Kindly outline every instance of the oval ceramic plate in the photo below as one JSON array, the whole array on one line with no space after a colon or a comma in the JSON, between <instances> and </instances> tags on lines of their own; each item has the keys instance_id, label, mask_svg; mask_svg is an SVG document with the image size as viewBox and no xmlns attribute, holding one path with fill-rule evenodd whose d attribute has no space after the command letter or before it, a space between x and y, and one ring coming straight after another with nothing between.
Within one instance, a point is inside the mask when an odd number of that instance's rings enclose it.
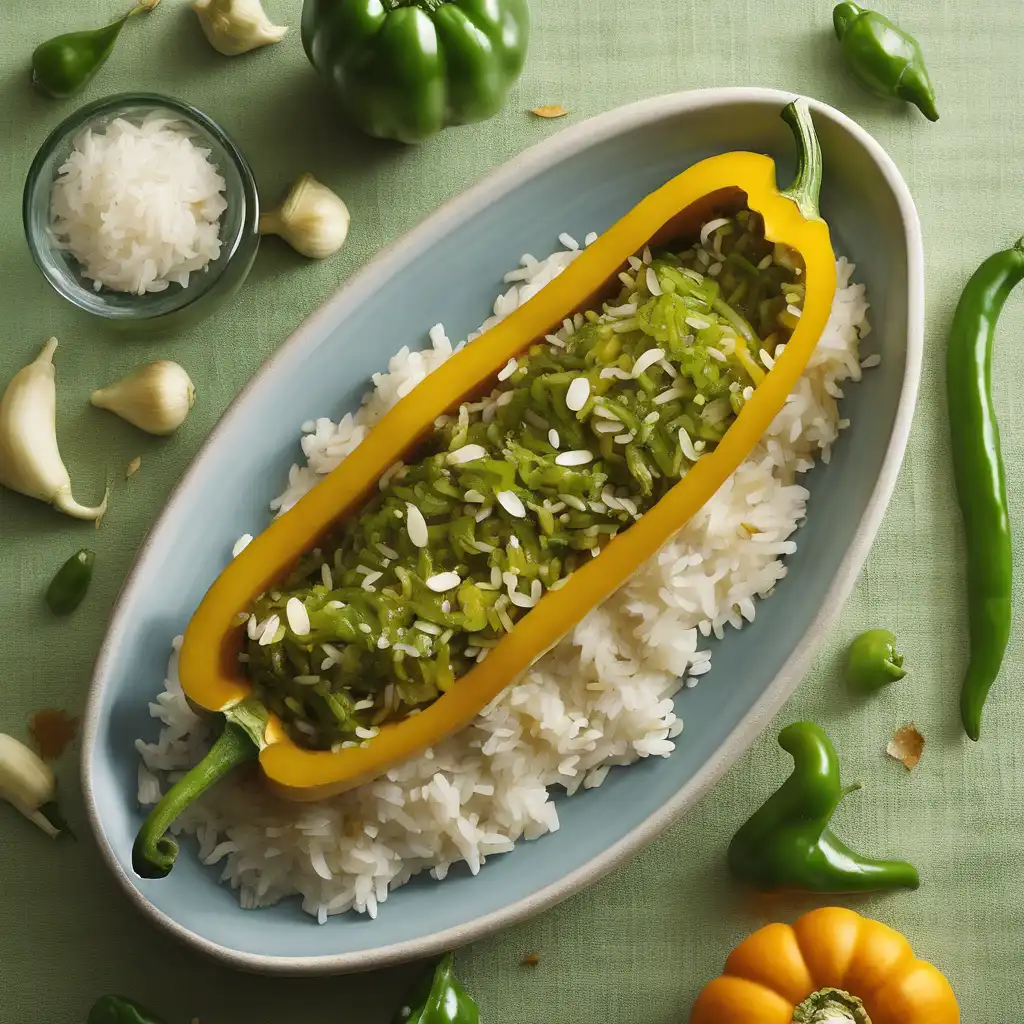
<instances>
[{"instance_id":1,"label":"oval ceramic plate","mask_svg":"<svg viewBox=\"0 0 1024 1024\"><path fill-rule=\"evenodd\" d=\"M136 736L154 737L146 703L160 690L171 644L224 564L236 537L267 522L267 503L282 488L303 420L356 408L369 379L402 345L423 346L427 327L442 320L452 338L462 338L487 316L503 274L524 252L549 253L560 230L579 236L606 229L647 193L702 157L741 148L775 155L783 182L792 170L792 139L778 115L791 96L767 90L731 89L678 94L652 99L599 116L532 148L444 207L362 270L282 346L221 420L150 534L114 612L92 683L84 730L83 779L91 822L105 858L130 897L152 920L195 947L239 969L297 974L365 969L440 952L537 912L589 884L636 852L700 797L763 729L798 682L819 640L849 591L873 540L896 479L912 417L920 368L923 326L923 260L919 225L911 197L892 160L862 129L831 107L813 104L826 167L823 207L837 251L855 261L872 303L872 347L883 359L864 386L851 388L843 413L852 420L828 465L811 473L808 517L787 577L759 608L756 622L717 646L710 679L676 698L687 727L674 754L613 771L603 786L558 802L561 830L489 861L478 877L455 869L441 885L422 877L391 895L376 921L348 913L319 926L293 901L257 911L240 910L235 892L218 884L218 869L201 867L189 842L167 880L141 880L130 869L130 851L141 817L136 800Z\"/></svg>"}]
</instances>

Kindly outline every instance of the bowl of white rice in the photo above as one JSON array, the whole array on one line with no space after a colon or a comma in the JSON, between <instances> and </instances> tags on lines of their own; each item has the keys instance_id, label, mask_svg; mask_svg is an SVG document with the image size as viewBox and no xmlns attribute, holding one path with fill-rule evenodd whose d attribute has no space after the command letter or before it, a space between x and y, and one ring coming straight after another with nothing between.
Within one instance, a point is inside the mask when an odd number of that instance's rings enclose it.
<instances>
[{"instance_id":1,"label":"bowl of white rice","mask_svg":"<svg viewBox=\"0 0 1024 1024\"><path fill-rule=\"evenodd\" d=\"M151 93L113 95L77 110L48 135L29 170L24 192L23 214L27 243L38 266L55 291L81 310L121 327L140 327L148 331L177 329L206 315L238 289L250 271L259 245L259 202L253 173L240 149L218 125L199 110L179 100Z\"/></svg>"}]
</instances>

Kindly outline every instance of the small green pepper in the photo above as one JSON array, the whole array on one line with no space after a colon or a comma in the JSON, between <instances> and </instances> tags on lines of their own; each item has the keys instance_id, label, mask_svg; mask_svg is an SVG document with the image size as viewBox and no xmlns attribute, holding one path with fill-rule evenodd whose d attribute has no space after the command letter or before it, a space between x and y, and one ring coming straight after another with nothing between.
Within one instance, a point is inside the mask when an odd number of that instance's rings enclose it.
<instances>
[{"instance_id":1,"label":"small green pepper","mask_svg":"<svg viewBox=\"0 0 1024 1024\"><path fill-rule=\"evenodd\" d=\"M68 559L55 574L46 591L46 602L52 612L57 615L67 615L74 611L82 602L91 583L95 558L94 552L88 549L81 549Z\"/></svg>"},{"instance_id":2,"label":"small green pepper","mask_svg":"<svg viewBox=\"0 0 1024 1024\"><path fill-rule=\"evenodd\" d=\"M124 24L135 14L153 9L160 0L143 0L136 7L114 22L99 29L66 33L43 42L34 51L31 62L32 82L41 91L54 98L67 98L83 89L110 57Z\"/></svg>"},{"instance_id":3,"label":"small green pepper","mask_svg":"<svg viewBox=\"0 0 1024 1024\"><path fill-rule=\"evenodd\" d=\"M904 677L907 673L903 667L904 657L896 651L896 639L893 633L885 629L874 629L861 634L852 643L848 652L846 667L846 677L851 686L866 691L877 690Z\"/></svg>"},{"instance_id":4,"label":"small green pepper","mask_svg":"<svg viewBox=\"0 0 1024 1024\"><path fill-rule=\"evenodd\" d=\"M466 992L454 976L452 953L447 953L435 968L428 969L420 980L409 992L392 1020L392 1024L479 1024L479 1011L476 1003Z\"/></svg>"},{"instance_id":5,"label":"small green pepper","mask_svg":"<svg viewBox=\"0 0 1024 1024\"><path fill-rule=\"evenodd\" d=\"M794 769L788 780L739 828L728 849L728 864L734 876L762 891L797 890L836 894L873 891L898 887L918 888L918 871L909 863L868 859L850 849L830 831L828 825L841 799L861 786L841 787L838 756L826 733L813 722L794 722L779 734L779 743L794 759Z\"/></svg>"},{"instance_id":6,"label":"small green pepper","mask_svg":"<svg viewBox=\"0 0 1024 1024\"><path fill-rule=\"evenodd\" d=\"M163 1020L137 1004L123 997L112 995L102 997L95 1002L88 1015L87 1024L164 1024Z\"/></svg>"},{"instance_id":7,"label":"small green pepper","mask_svg":"<svg viewBox=\"0 0 1024 1024\"><path fill-rule=\"evenodd\" d=\"M844 57L854 74L869 91L883 98L896 98L912 103L932 122L940 119L935 104L935 91L929 76L920 46L915 38L896 26L882 14L861 8L858 4L846 0L835 7L833 13L834 26Z\"/></svg>"}]
</instances>

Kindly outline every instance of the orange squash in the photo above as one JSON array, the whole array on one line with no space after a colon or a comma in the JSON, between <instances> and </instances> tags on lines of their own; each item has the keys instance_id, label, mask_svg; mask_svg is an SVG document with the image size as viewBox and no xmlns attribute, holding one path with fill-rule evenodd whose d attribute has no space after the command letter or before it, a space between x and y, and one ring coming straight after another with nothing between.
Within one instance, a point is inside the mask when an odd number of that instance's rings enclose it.
<instances>
[{"instance_id":1,"label":"orange squash","mask_svg":"<svg viewBox=\"0 0 1024 1024\"><path fill-rule=\"evenodd\" d=\"M699 995L690 1016L690 1024L812 1024L847 1021L857 1024L960 1024L958 1003L946 977L931 964L916 958L907 938L882 923L862 917L849 909L832 907L811 911L791 926L778 923L765 926L737 946L727 958L723 974L710 982Z\"/></svg>"}]
</instances>

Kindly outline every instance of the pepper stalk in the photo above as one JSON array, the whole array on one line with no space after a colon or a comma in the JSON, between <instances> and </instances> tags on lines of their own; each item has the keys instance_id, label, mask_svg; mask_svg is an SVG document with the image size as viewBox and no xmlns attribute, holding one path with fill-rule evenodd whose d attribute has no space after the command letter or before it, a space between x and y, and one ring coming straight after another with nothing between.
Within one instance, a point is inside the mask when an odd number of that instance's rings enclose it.
<instances>
[{"instance_id":1,"label":"pepper stalk","mask_svg":"<svg viewBox=\"0 0 1024 1024\"><path fill-rule=\"evenodd\" d=\"M169 874L180 850L177 841L166 834L176 819L204 793L238 766L256 759L266 743L265 736L269 715L262 703L254 698L247 698L223 711L224 729L203 759L175 784L152 809L138 832L132 851L133 869L142 878L162 878Z\"/></svg>"},{"instance_id":2,"label":"pepper stalk","mask_svg":"<svg viewBox=\"0 0 1024 1024\"><path fill-rule=\"evenodd\" d=\"M813 993L795 1008L792 1024L872 1024L862 1001L859 998L839 989L827 988Z\"/></svg>"}]
</instances>

